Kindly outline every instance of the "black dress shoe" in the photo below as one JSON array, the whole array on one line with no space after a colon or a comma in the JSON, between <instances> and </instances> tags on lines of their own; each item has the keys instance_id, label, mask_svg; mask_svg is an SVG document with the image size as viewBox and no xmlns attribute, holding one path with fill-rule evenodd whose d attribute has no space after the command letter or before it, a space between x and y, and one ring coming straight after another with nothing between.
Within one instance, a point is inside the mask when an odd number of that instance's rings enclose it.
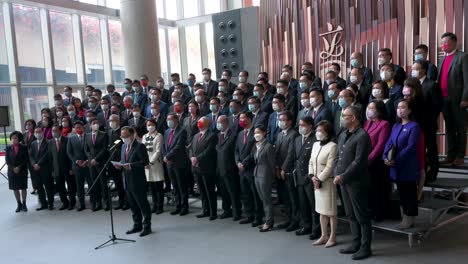
<instances>
[{"instance_id":1,"label":"black dress shoe","mask_svg":"<svg viewBox=\"0 0 468 264\"><path fill-rule=\"evenodd\" d=\"M257 227L261 225L261 222L259 221L253 221L251 225L253 227Z\"/></svg>"},{"instance_id":2,"label":"black dress shoe","mask_svg":"<svg viewBox=\"0 0 468 264\"><path fill-rule=\"evenodd\" d=\"M220 215L220 219L224 219L233 217L233 214L232 213L224 212L224 213Z\"/></svg>"},{"instance_id":3,"label":"black dress shoe","mask_svg":"<svg viewBox=\"0 0 468 264\"><path fill-rule=\"evenodd\" d=\"M318 232L316 233L312 233L309 237L310 240L316 240L320 238L321 236L322 235Z\"/></svg>"},{"instance_id":4,"label":"black dress shoe","mask_svg":"<svg viewBox=\"0 0 468 264\"><path fill-rule=\"evenodd\" d=\"M21 212L22 208L22 204L20 203L18 203L17 210L16 208L15 213L17 213Z\"/></svg>"},{"instance_id":5,"label":"black dress shoe","mask_svg":"<svg viewBox=\"0 0 468 264\"><path fill-rule=\"evenodd\" d=\"M242 220L238 223L243 224L248 224L253 222L253 219L251 218L247 218Z\"/></svg>"},{"instance_id":6,"label":"black dress shoe","mask_svg":"<svg viewBox=\"0 0 468 264\"><path fill-rule=\"evenodd\" d=\"M123 208L123 205L119 204L118 206L114 207L114 210L119 210Z\"/></svg>"},{"instance_id":7,"label":"black dress shoe","mask_svg":"<svg viewBox=\"0 0 468 264\"><path fill-rule=\"evenodd\" d=\"M158 209L155 211L155 215L156 213L158 215L163 213L163 210L162 209Z\"/></svg>"},{"instance_id":8,"label":"black dress shoe","mask_svg":"<svg viewBox=\"0 0 468 264\"><path fill-rule=\"evenodd\" d=\"M143 229L140 227L133 227L133 228L127 231L126 233L127 235L137 233L142 231Z\"/></svg>"},{"instance_id":9,"label":"black dress shoe","mask_svg":"<svg viewBox=\"0 0 468 264\"><path fill-rule=\"evenodd\" d=\"M188 210L182 210L179 215L182 216L184 216L190 213L189 212Z\"/></svg>"},{"instance_id":10,"label":"black dress shoe","mask_svg":"<svg viewBox=\"0 0 468 264\"><path fill-rule=\"evenodd\" d=\"M361 260L369 258L372 254L370 250L366 250L360 249L359 251L352 255L352 260Z\"/></svg>"},{"instance_id":11,"label":"black dress shoe","mask_svg":"<svg viewBox=\"0 0 468 264\"><path fill-rule=\"evenodd\" d=\"M239 221L241 218L241 216L234 216L233 219L233 221Z\"/></svg>"},{"instance_id":12,"label":"black dress shoe","mask_svg":"<svg viewBox=\"0 0 468 264\"><path fill-rule=\"evenodd\" d=\"M62 211L69 208L69 205L66 203L62 204L62 206L58 209L61 211Z\"/></svg>"},{"instance_id":13,"label":"black dress shoe","mask_svg":"<svg viewBox=\"0 0 468 264\"><path fill-rule=\"evenodd\" d=\"M285 231L287 232L291 232L296 230L299 229L299 225L297 224L292 224L288 226Z\"/></svg>"},{"instance_id":14,"label":"black dress shoe","mask_svg":"<svg viewBox=\"0 0 468 264\"><path fill-rule=\"evenodd\" d=\"M267 226L269 227L265 228L262 226L259 230L259 232L268 232L272 230L273 229L273 225L270 225L272 226Z\"/></svg>"},{"instance_id":15,"label":"black dress shoe","mask_svg":"<svg viewBox=\"0 0 468 264\"><path fill-rule=\"evenodd\" d=\"M310 234L311 234L311 229L303 228L299 229L297 232L296 230L296 235L299 236Z\"/></svg>"},{"instance_id":16,"label":"black dress shoe","mask_svg":"<svg viewBox=\"0 0 468 264\"><path fill-rule=\"evenodd\" d=\"M149 234L153 232L152 231L150 228L146 228L138 235L141 237L143 237L149 235Z\"/></svg>"},{"instance_id":17,"label":"black dress shoe","mask_svg":"<svg viewBox=\"0 0 468 264\"><path fill-rule=\"evenodd\" d=\"M77 210L78 212L82 211L86 209L85 205L81 205L81 206L77 208Z\"/></svg>"},{"instance_id":18,"label":"black dress shoe","mask_svg":"<svg viewBox=\"0 0 468 264\"><path fill-rule=\"evenodd\" d=\"M109 205L105 205L104 207L104 211L109 211L110 210Z\"/></svg>"},{"instance_id":19,"label":"black dress shoe","mask_svg":"<svg viewBox=\"0 0 468 264\"><path fill-rule=\"evenodd\" d=\"M73 210L75 208L75 204L70 204L68 208L68 210Z\"/></svg>"},{"instance_id":20,"label":"black dress shoe","mask_svg":"<svg viewBox=\"0 0 468 264\"><path fill-rule=\"evenodd\" d=\"M155 207L153 207L151 211L151 213L155 213L158 209Z\"/></svg>"},{"instance_id":21,"label":"black dress shoe","mask_svg":"<svg viewBox=\"0 0 468 264\"><path fill-rule=\"evenodd\" d=\"M175 210L170 213L171 215L175 215L180 214L181 210L179 209L177 209Z\"/></svg>"},{"instance_id":22,"label":"black dress shoe","mask_svg":"<svg viewBox=\"0 0 468 264\"><path fill-rule=\"evenodd\" d=\"M288 222L280 224L276 227L279 229L284 229L289 227L290 225L290 223Z\"/></svg>"},{"instance_id":23,"label":"black dress shoe","mask_svg":"<svg viewBox=\"0 0 468 264\"><path fill-rule=\"evenodd\" d=\"M359 251L360 247L361 246L357 246L351 245L351 246L339 250L339 253L344 254L353 254Z\"/></svg>"},{"instance_id":24,"label":"black dress shoe","mask_svg":"<svg viewBox=\"0 0 468 264\"><path fill-rule=\"evenodd\" d=\"M48 205L48 210L54 210L55 209L54 205Z\"/></svg>"},{"instance_id":25,"label":"black dress shoe","mask_svg":"<svg viewBox=\"0 0 468 264\"><path fill-rule=\"evenodd\" d=\"M218 218L217 215L212 215L214 216L210 216L209 220L212 221Z\"/></svg>"},{"instance_id":26,"label":"black dress shoe","mask_svg":"<svg viewBox=\"0 0 468 264\"><path fill-rule=\"evenodd\" d=\"M27 212L28 210L28 209L25 202L22 204L22 210L23 212Z\"/></svg>"},{"instance_id":27,"label":"black dress shoe","mask_svg":"<svg viewBox=\"0 0 468 264\"><path fill-rule=\"evenodd\" d=\"M203 213L196 216L198 218L203 218L208 217L211 215L208 213Z\"/></svg>"},{"instance_id":28,"label":"black dress shoe","mask_svg":"<svg viewBox=\"0 0 468 264\"><path fill-rule=\"evenodd\" d=\"M38 208L36 208L36 211L39 211L44 210L48 208L48 207L44 205Z\"/></svg>"},{"instance_id":29,"label":"black dress shoe","mask_svg":"<svg viewBox=\"0 0 468 264\"><path fill-rule=\"evenodd\" d=\"M102 209L102 205L99 205L92 208L93 213L94 212L98 211Z\"/></svg>"},{"instance_id":30,"label":"black dress shoe","mask_svg":"<svg viewBox=\"0 0 468 264\"><path fill-rule=\"evenodd\" d=\"M32 195L36 195L37 194L37 190L33 190L30 194Z\"/></svg>"}]
</instances>

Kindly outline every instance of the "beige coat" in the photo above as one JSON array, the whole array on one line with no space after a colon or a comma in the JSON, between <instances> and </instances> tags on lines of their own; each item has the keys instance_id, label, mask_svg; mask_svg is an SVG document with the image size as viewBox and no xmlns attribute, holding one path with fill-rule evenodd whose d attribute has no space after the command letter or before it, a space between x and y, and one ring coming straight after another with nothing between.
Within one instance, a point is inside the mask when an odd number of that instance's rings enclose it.
<instances>
[{"instance_id":1,"label":"beige coat","mask_svg":"<svg viewBox=\"0 0 468 264\"><path fill-rule=\"evenodd\" d=\"M142 142L146 146L150 163L149 168L145 170L146 174L147 181L150 182L164 181L164 174L162 160L161 150L163 141L163 137L160 133L156 133L153 139L154 140L150 140L149 134L143 135Z\"/></svg>"},{"instance_id":2,"label":"beige coat","mask_svg":"<svg viewBox=\"0 0 468 264\"><path fill-rule=\"evenodd\" d=\"M318 177L321 182L321 188L315 190L315 206L316 212L323 215L332 216L337 215L337 210L336 187L333 183L335 162L337 147L336 143L331 141L321 147L320 142L315 142L312 149L311 157L309 163L309 174L312 174Z\"/></svg>"}]
</instances>

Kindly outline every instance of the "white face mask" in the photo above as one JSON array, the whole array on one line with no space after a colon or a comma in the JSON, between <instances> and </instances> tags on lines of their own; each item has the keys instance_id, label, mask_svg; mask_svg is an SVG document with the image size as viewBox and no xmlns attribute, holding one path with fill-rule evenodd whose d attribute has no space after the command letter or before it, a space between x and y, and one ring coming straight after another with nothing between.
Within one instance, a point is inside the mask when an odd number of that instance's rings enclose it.
<instances>
[{"instance_id":1,"label":"white face mask","mask_svg":"<svg viewBox=\"0 0 468 264\"><path fill-rule=\"evenodd\" d=\"M277 88L277 93L280 94L284 95L285 93L285 89L283 88Z\"/></svg>"},{"instance_id":2,"label":"white face mask","mask_svg":"<svg viewBox=\"0 0 468 264\"><path fill-rule=\"evenodd\" d=\"M317 105L316 99L317 98L313 97L309 99L310 104L313 108L314 107Z\"/></svg>"},{"instance_id":3,"label":"white face mask","mask_svg":"<svg viewBox=\"0 0 468 264\"><path fill-rule=\"evenodd\" d=\"M382 71L380 74L381 79L384 81L389 81L391 79L392 73L388 71Z\"/></svg>"},{"instance_id":4,"label":"white face mask","mask_svg":"<svg viewBox=\"0 0 468 264\"><path fill-rule=\"evenodd\" d=\"M156 127L154 126L147 126L147 130L151 133L153 133L156 129Z\"/></svg>"},{"instance_id":5,"label":"white face mask","mask_svg":"<svg viewBox=\"0 0 468 264\"><path fill-rule=\"evenodd\" d=\"M299 126L299 133L304 136L308 133L308 129L304 126Z\"/></svg>"},{"instance_id":6,"label":"white face mask","mask_svg":"<svg viewBox=\"0 0 468 264\"><path fill-rule=\"evenodd\" d=\"M141 113L139 112L133 112L133 117L135 118L139 118L141 115Z\"/></svg>"},{"instance_id":7,"label":"white face mask","mask_svg":"<svg viewBox=\"0 0 468 264\"><path fill-rule=\"evenodd\" d=\"M223 85L219 86L218 87L218 91L224 92L225 90L225 86Z\"/></svg>"},{"instance_id":8,"label":"white face mask","mask_svg":"<svg viewBox=\"0 0 468 264\"><path fill-rule=\"evenodd\" d=\"M278 124L279 128L283 130L286 129L286 121L279 121Z\"/></svg>"},{"instance_id":9,"label":"white face mask","mask_svg":"<svg viewBox=\"0 0 468 264\"><path fill-rule=\"evenodd\" d=\"M351 75L350 78L350 82L354 84L357 82L357 76L353 75Z\"/></svg>"},{"instance_id":10,"label":"white face mask","mask_svg":"<svg viewBox=\"0 0 468 264\"><path fill-rule=\"evenodd\" d=\"M218 131L224 131L224 124L220 123L219 124L218 122L216 126Z\"/></svg>"},{"instance_id":11,"label":"white face mask","mask_svg":"<svg viewBox=\"0 0 468 264\"><path fill-rule=\"evenodd\" d=\"M178 100L175 98L171 98L171 99L172 104L176 104L174 103Z\"/></svg>"},{"instance_id":12,"label":"white face mask","mask_svg":"<svg viewBox=\"0 0 468 264\"><path fill-rule=\"evenodd\" d=\"M102 104L101 106L102 110L107 111L109 109L109 105L107 104Z\"/></svg>"},{"instance_id":13,"label":"white face mask","mask_svg":"<svg viewBox=\"0 0 468 264\"><path fill-rule=\"evenodd\" d=\"M115 130L117 127L117 123L113 121L109 122L109 125L111 129Z\"/></svg>"},{"instance_id":14,"label":"white face mask","mask_svg":"<svg viewBox=\"0 0 468 264\"><path fill-rule=\"evenodd\" d=\"M99 129L99 124L93 124L92 127L93 132L94 131L98 131Z\"/></svg>"},{"instance_id":15,"label":"white face mask","mask_svg":"<svg viewBox=\"0 0 468 264\"><path fill-rule=\"evenodd\" d=\"M378 58L378 65L382 65L382 64L386 63L386 62L385 58Z\"/></svg>"},{"instance_id":16,"label":"white face mask","mask_svg":"<svg viewBox=\"0 0 468 264\"><path fill-rule=\"evenodd\" d=\"M373 119L376 115L376 111L374 110L368 109L366 112L366 116L368 121L369 120Z\"/></svg>"},{"instance_id":17,"label":"white face mask","mask_svg":"<svg viewBox=\"0 0 468 264\"><path fill-rule=\"evenodd\" d=\"M320 141L324 140L325 139L325 135L321 132L319 131L318 130L315 134L317 140Z\"/></svg>"},{"instance_id":18,"label":"white face mask","mask_svg":"<svg viewBox=\"0 0 468 264\"><path fill-rule=\"evenodd\" d=\"M154 109L151 109L151 113L154 117L155 116L159 113L158 110Z\"/></svg>"},{"instance_id":19,"label":"white face mask","mask_svg":"<svg viewBox=\"0 0 468 264\"><path fill-rule=\"evenodd\" d=\"M411 76L415 78L419 78L419 70L412 70L411 72Z\"/></svg>"},{"instance_id":20,"label":"white face mask","mask_svg":"<svg viewBox=\"0 0 468 264\"><path fill-rule=\"evenodd\" d=\"M382 94L382 91L379 89L372 89L372 96L376 98L380 98Z\"/></svg>"},{"instance_id":21,"label":"white face mask","mask_svg":"<svg viewBox=\"0 0 468 264\"><path fill-rule=\"evenodd\" d=\"M203 100L202 96L197 96L199 95L195 96L195 101L198 103L202 103L203 101Z\"/></svg>"},{"instance_id":22,"label":"white face mask","mask_svg":"<svg viewBox=\"0 0 468 264\"><path fill-rule=\"evenodd\" d=\"M263 140L264 138L263 134L257 133L253 135L255 136L254 137L257 142L259 142Z\"/></svg>"},{"instance_id":23,"label":"white face mask","mask_svg":"<svg viewBox=\"0 0 468 264\"><path fill-rule=\"evenodd\" d=\"M305 108L307 108L311 106L311 105L308 99L301 99L301 105Z\"/></svg>"},{"instance_id":24,"label":"white face mask","mask_svg":"<svg viewBox=\"0 0 468 264\"><path fill-rule=\"evenodd\" d=\"M131 141L130 138L122 138L122 140L125 145L129 145L130 141Z\"/></svg>"},{"instance_id":25,"label":"white face mask","mask_svg":"<svg viewBox=\"0 0 468 264\"><path fill-rule=\"evenodd\" d=\"M246 81L246 77L239 77L239 82L241 83L245 83Z\"/></svg>"}]
</instances>

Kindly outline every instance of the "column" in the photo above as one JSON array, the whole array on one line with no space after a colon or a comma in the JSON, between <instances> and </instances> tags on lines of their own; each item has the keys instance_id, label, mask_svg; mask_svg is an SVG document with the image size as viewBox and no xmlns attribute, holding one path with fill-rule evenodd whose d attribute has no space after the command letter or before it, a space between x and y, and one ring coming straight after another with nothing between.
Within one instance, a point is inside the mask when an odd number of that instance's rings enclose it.
<instances>
[{"instance_id":1,"label":"column","mask_svg":"<svg viewBox=\"0 0 468 264\"><path fill-rule=\"evenodd\" d=\"M133 79L138 79L141 74L147 74L153 86L156 77L161 75L159 48L158 21L156 11L156 5L155 1L125 0L121 0L120 18L121 18L124 47L125 67L127 77Z\"/></svg>"}]
</instances>

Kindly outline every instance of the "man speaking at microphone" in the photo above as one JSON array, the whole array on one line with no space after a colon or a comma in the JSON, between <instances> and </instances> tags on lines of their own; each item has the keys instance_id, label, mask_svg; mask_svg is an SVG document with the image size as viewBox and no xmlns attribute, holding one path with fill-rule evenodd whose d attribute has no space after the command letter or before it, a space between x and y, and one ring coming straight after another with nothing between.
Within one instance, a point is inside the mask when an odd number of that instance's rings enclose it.
<instances>
[{"instance_id":1,"label":"man speaking at microphone","mask_svg":"<svg viewBox=\"0 0 468 264\"><path fill-rule=\"evenodd\" d=\"M145 168L149 163L149 159L145 145L142 144L135 140L135 132L134 128L125 126L121 130L121 137L124 144L123 144L121 152L121 159L120 164L115 162L114 166L118 169L122 169L123 178L128 202L130 206L134 223L133 228L126 232L126 234L131 234L139 232L141 237L145 236L151 233L151 212L148 200L147 200Z\"/></svg>"}]
</instances>

